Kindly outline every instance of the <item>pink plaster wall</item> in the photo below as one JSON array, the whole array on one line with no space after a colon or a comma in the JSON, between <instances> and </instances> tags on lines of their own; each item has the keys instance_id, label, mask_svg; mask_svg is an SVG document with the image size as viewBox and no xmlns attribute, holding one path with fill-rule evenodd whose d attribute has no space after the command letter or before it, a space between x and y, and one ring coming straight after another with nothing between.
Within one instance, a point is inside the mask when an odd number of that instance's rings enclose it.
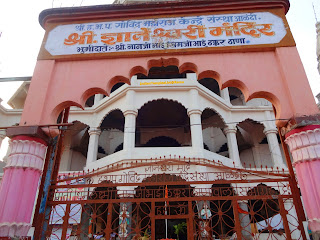
<instances>
[{"instance_id":1,"label":"pink plaster wall","mask_svg":"<svg viewBox=\"0 0 320 240\"><path fill-rule=\"evenodd\" d=\"M190 68L196 68L198 74L210 70L216 71L220 77L218 81L221 87L240 87L247 99L265 97L275 105L277 113L277 118L288 119L295 115L305 115L319 113L298 53L295 47L278 48L274 51L264 52L229 53L182 55L170 55L162 56L164 60L172 58L170 62L184 69L190 64ZM128 81L135 72L131 70L138 65L141 72L148 70L153 64L154 60L160 60L161 56L151 56L153 57L126 58L74 61L64 61L44 60L38 61L35 69L21 121L21 125L51 124L55 122L58 115L62 109L71 105L83 106L88 95L83 93L109 92L116 80ZM87 90L95 88L92 92Z\"/></svg>"}]
</instances>

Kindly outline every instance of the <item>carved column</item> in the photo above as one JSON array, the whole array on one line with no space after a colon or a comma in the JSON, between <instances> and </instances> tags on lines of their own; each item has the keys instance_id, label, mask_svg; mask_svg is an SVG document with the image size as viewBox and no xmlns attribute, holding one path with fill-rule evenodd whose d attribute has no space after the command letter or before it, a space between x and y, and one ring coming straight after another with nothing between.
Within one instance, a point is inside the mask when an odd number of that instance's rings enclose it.
<instances>
[{"instance_id":1,"label":"carved column","mask_svg":"<svg viewBox=\"0 0 320 240\"><path fill-rule=\"evenodd\" d=\"M89 134L89 142L87 156L87 164L86 162L87 168L89 164L97 160L98 146L99 137L101 133L101 130L98 128L90 128L88 132Z\"/></svg>"},{"instance_id":2,"label":"carved column","mask_svg":"<svg viewBox=\"0 0 320 240\"><path fill-rule=\"evenodd\" d=\"M293 160L293 164L296 170L296 173L301 191L305 209L307 213L311 230L316 233L320 233L320 173L320 125L311 125L303 127L296 128L288 132L285 136L286 137L285 141L288 145L290 149Z\"/></svg>"},{"instance_id":3,"label":"carved column","mask_svg":"<svg viewBox=\"0 0 320 240\"><path fill-rule=\"evenodd\" d=\"M276 169L277 167L280 169L286 169L286 166L284 165L282 156L278 140L277 135L278 132L277 129L267 128L264 130L264 134L266 135L268 142L269 149L271 154L271 156L273 163L273 165Z\"/></svg>"},{"instance_id":4,"label":"carved column","mask_svg":"<svg viewBox=\"0 0 320 240\"><path fill-rule=\"evenodd\" d=\"M11 149L4 172L3 179L0 188L0 237L26 236L31 226L30 222L36 196L39 181L43 166L43 162L45 157L47 145L45 141L37 137L21 136L16 136L11 141Z\"/></svg>"},{"instance_id":5,"label":"carved column","mask_svg":"<svg viewBox=\"0 0 320 240\"><path fill-rule=\"evenodd\" d=\"M233 160L235 164L236 167L242 167L240 160L240 158L237 141L236 135L237 131L236 125L230 124L224 130L225 135L226 133L228 148L229 154L229 158Z\"/></svg>"}]
</instances>

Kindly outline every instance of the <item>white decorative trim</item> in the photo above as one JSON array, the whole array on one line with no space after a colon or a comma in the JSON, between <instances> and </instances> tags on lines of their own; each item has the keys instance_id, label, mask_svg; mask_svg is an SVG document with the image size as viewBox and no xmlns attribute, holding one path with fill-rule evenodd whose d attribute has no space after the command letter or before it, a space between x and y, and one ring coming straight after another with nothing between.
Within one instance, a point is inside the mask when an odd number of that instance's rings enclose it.
<instances>
[{"instance_id":1,"label":"white decorative trim","mask_svg":"<svg viewBox=\"0 0 320 240\"><path fill-rule=\"evenodd\" d=\"M136 110L125 110L123 113L124 116L131 115L129 114L136 116L138 115L138 111Z\"/></svg>"},{"instance_id":2,"label":"white decorative trim","mask_svg":"<svg viewBox=\"0 0 320 240\"><path fill-rule=\"evenodd\" d=\"M100 135L101 134L101 130L98 128L90 128L88 131L89 136L94 135Z\"/></svg>"},{"instance_id":3,"label":"white decorative trim","mask_svg":"<svg viewBox=\"0 0 320 240\"><path fill-rule=\"evenodd\" d=\"M7 163L5 168L17 168L21 167L22 168L27 168L36 169L41 171L43 166L43 162L46 152L47 147L43 144L35 141L25 140L12 140L10 146L11 146L10 151L11 149L9 156L7 160Z\"/></svg>"},{"instance_id":4,"label":"white decorative trim","mask_svg":"<svg viewBox=\"0 0 320 240\"><path fill-rule=\"evenodd\" d=\"M188 113L188 116L195 114L200 115L202 114L202 111L199 109L190 109L192 110L188 110L187 115Z\"/></svg>"},{"instance_id":5,"label":"white decorative trim","mask_svg":"<svg viewBox=\"0 0 320 240\"><path fill-rule=\"evenodd\" d=\"M271 134L277 134L278 132L278 130L276 129L266 129L262 132L266 135Z\"/></svg>"},{"instance_id":6,"label":"white decorative trim","mask_svg":"<svg viewBox=\"0 0 320 240\"><path fill-rule=\"evenodd\" d=\"M320 160L320 130L318 127L317 129L298 132L291 135L285 140L289 147L293 158L293 163L296 164L302 162L309 161Z\"/></svg>"},{"instance_id":7,"label":"white decorative trim","mask_svg":"<svg viewBox=\"0 0 320 240\"><path fill-rule=\"evenodd\" d=\"M9 222L11 223L7 222L2 222L4 223L0 223L0 227L5 226L11 227L14 226L31 226L31 225L30 223L22 222Z\"/></svg>"},{"instance_id":8,"label":"white decorative trim","mask_svg":"<svg viewBox=\"0 0 320 240\"><path fill-rule=\"evenodd\" d=\"M237 130L236 126L230 125L229 125L223 129L223 132L226 134L232 133L236 134Z\"/></svg>"},{"instance_id":9,"label":"white decorative trim","mask_svg":"<svg viewBox=\"0 0 320 240\"><path fill-rule=\"evenodd\" d=\"M29 229L31 228L31 224L30 223L22 222L18 222L20 223L14 222L11 223L7 222L3 222L5 223L0 223L0 237L22 237L27 236Z\"/></svg>"}]
</instances>

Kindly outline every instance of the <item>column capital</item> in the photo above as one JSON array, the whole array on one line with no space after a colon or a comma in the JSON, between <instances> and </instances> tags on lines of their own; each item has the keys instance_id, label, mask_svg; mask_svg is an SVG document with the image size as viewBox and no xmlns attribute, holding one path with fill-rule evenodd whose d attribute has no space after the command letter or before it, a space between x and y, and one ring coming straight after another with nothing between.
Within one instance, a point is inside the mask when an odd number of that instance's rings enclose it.
<instances>
[{"instance_id":1,"label":"column capital","mask_svg":"<svg viewBox=\"0 0 320 240\"><path fill-rule=\"evenodd\" d=\"M138 111L135 109L128 109L124 111L123 114L125 116L130 115L134 115L136 117L138 115Z\"/></svg>"},{"instance_id":2,"label":"column capital","mask_svg":"<svg viewBox=\"0 0 320 240\"><path fill-rule=\"evenodd\" d=\"M199 109L188 109L188 112L187 113L190 118L190 115L196 114L201 115L202 113L203 112Z\"/></svg>"},{"instance_id":3,"label":"column capital","mask_svg":"<svg viewBox=\"0 0 320 240\"><path fill-rule=\"evenodd\" d=\"M225 134L232 133L236 133L237 132L237 128L235 124L230 125L232 124L228 125L227 124L227 128L226 126L223 130Z\"/></svg>"},{"instance_id":4,"label":"column capital","mask_svg":"<svg viewBox=\"0 0 320 240\"><path fill-rule=\"evenodd\" d=\"M265 128L263 132L265 135L272 134L277 134L278 132L278 130L274 128Z\"/></svg>"},{"instance_id":5,"label":"column capital","mask_svg":"<svg viewBox=\"0 0 320 240\"><path fill-rule=\"evenodd\" d=\"M100 135L101 133L101 129L97 127L93 127L91 128L90 126L90 129L88 131L89 136L94 135Z\"/></svg>"}]
</instances>

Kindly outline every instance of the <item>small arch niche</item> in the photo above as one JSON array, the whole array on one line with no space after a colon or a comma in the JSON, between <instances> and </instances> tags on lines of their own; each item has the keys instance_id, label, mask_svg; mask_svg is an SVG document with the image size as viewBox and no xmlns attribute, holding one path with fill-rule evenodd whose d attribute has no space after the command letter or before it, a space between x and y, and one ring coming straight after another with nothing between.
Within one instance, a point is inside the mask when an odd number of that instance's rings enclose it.
<instances>
[{"instance_id":1,"label":"small arch niche","mask_svg":"<svg viewBox=\"0 0 320 240\"><path fill-rule=\"evenodd\" d=\"M102 158L106 156L122 150L123 148L123 144L124 132L123 134L125 120L123 114L120 110L116 109L107 114L105 118L103 120L100 126L101 132L99 139L98 155L98 159Z\"/></svg>"},{"instance_id":2,"label":"small arch niche","mask_svg":"<svg viewBox=\"0 0 320 240\"><path fill-rule=\"evenodd\" d=\"M230 87L228 88L229 92L230 103L235 106L244 106L246 105L245 101L244 96L240 89L234 87Z\"/></svg>"},{"instance_id":3,"label":"small arch niche","mask_svg":"<svg viewBox=\"0 0 320 240\"><path fill-rule=\"evenodd\" d=\"M136 128L136 147L153 146L161 146L165 147L176 146L190 146L191 142L191 136L189 124L189 119L186 108L178 102L171 100L163 99L159 99L147 103L140 108L138 112ZM178 143L174 143L167 138L172 139Z\"/></svg>"},{"instance_id":4,"label":"small arch niche","mask_svg":"<svg viewBox=\"0 0 320 240\"><path fill-rule=\"evenodd\" d=\"M221 96L220 92L220 88L218 83L215 79L211 78L202 78L204 79L200 79L199 82L201 85L208 89L215 94L219 96Z\"/></svg>"},{"instance_id":5,"label":"small arch niche","mask_svg":"<svg viewBox=\"0 0 320 240\"><path fill-rule=\"evenodd\" d=\"M203 131L203 135L204 149L221 155L226 157L230 156L229 155L227 144L227 139L224 133L223 132L224 127L225 129L225 124L223 120L219 114L213 110L206 108L202 113L201 118L201 122Z\"/></svg>"}]
</instances>

